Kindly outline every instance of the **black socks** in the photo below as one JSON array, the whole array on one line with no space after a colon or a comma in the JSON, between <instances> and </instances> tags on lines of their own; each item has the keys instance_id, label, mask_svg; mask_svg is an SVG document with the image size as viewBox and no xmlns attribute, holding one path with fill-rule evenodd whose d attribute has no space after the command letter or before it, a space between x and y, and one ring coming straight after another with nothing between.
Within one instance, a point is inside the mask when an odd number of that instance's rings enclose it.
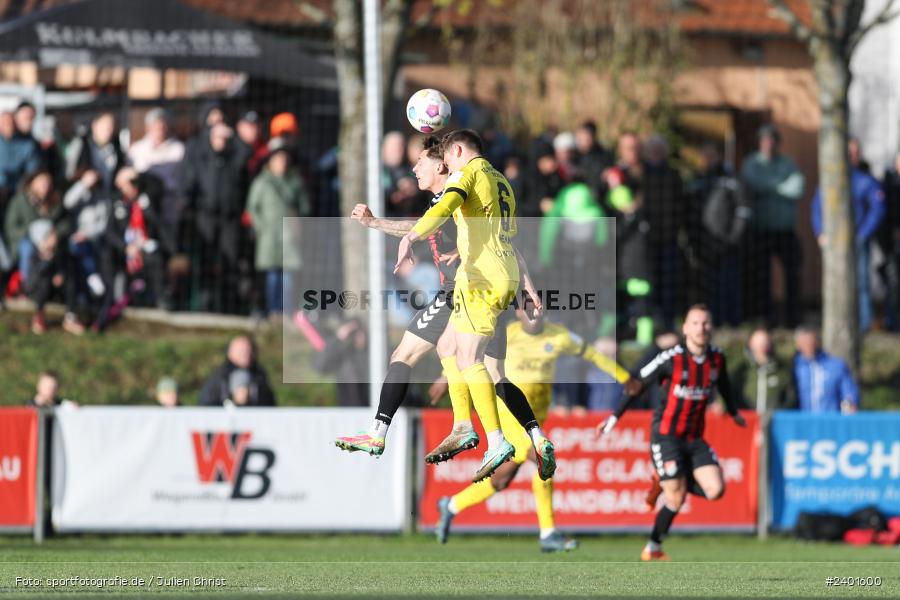
<instances>
[{"instance_id":1,"label":"black socks","mask_svg":"<svg viewBox=\"0 0 900 600\"><path fill-rule=\"evenodd\" d=\"M408 389L411 367L403 362L392 362L389 366L382 386L376 418L384 423L389 424L404 400Z\"/></svg>"},{"instance_id":2,"label":"black socks","mask_svg":"<svg viewBox=\"0 0 900 600\"><path fill-rule=\"evenodd\" d=\"M503 400L509 410L516 418L521 425L528 431L539 426L531 407L521 389L504 377L495 386L497 395Z\"/></svg>"},{"instance_id":3,"label":"black socks","mask_svg":"<svg viewBox=\"0 0 900 600\"><path fill-rule=\"evenodd\" d=\"M660 544L662 540L667 534L677 513L676 511L672 511L667 505L664 505L657 514L654 526L650 536L650 540L655 543Z\"/></svg>"}]
</instances>

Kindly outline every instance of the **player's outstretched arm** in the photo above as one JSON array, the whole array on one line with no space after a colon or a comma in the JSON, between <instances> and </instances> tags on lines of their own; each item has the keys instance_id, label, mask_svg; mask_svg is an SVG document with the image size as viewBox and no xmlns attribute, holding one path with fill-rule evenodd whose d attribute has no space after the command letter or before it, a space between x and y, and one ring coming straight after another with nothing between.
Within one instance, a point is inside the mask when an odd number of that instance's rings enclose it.
<instances>
[{"instance_id":1,"label":"player's outstretched arm","mask_svg":"<svg viewBox=\"0 0 900 600\"><path fill-rule=\"evenodd\" d=\"M582 354L583 359L592 363L600 370L605 372L611 376L619 383L624 385L633 382L626 391L629 395L637 395L642 391L643 385L637 380L632 380L630 373L623 367L614 360L599 352L590 345L586 345Z\"/></svg>"},{"instance_id":2,"label":"player's outstretched arm","mask_svg":"<svg viewBox=\"0 0 900 600\"><path fill-rule=\"evenodd\" d=\"M411 230L414 224L413 220L399 220L383 219L375 217L367 205L363 204L357 204L353 209L351 213L351 219L356 220L366 227L380 231L388 235L401 238Z\"/></svg>"},{"instance_id":3,"label":"player's outstretched arm","mask_svg":"<svg viewBox=\"0 0 900 600\"><path fill-rule=\"evenodd\" d=\"M597 426L597 434L601 436L610 433L625 412L639 395L631 395L623 391L623 396L619 406L613 415L611 415Z\"/></svg>"},{"instance_id":4,"label":"player's outstretched arm","mask_svg":"<svg viewBox=\"0 0 900 600\"><path fill-rule=\"evenodd\" d=\"M634 400L646 389L648 385L662 378L670 377L672 372L672 358L675 350L671 349L659 353L651 362L644 366L636 376L631 378L624 384L623 399L615 413L597 427L598 435L609 433L615 426L618 421Z\"/></svg>"}]
</instances>

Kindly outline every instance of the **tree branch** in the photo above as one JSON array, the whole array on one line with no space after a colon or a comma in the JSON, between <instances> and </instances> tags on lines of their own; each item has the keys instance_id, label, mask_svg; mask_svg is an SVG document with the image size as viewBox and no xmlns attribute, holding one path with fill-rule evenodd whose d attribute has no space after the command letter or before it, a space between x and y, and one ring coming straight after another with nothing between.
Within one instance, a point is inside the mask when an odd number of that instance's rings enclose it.
<instances>
[{"instance_id":1,"label":"tree branch","mask_svg":"<svg viewBox=\"0 0 900 600\"><path fill-rule=\"evenodd\" d=\"M431 25L437 13L442 8L437 1L432 1L425 12L417 19L410 24L408 35L411 35Z\"/></svg>"},{"instance_id":2,"label":"tree branch","mask_svg":"<svg viewBox=\"0 0 900 600\"><path fill-rule=\"evenodd\" d=\"M314 23L320 25L327 23L329 20L329 15L320 8L305 0L295 0L295 4L300 12L308 18Z\"/></svg>"},{"instance_id":3,"label":"tree branch","mask_svg":"<svg viewBox=\"0 0 900 600\"><path fill-rule=\"evenodd\" d=\"M858 30L863 12L865 7L865 0L850 0L844 6L842 12L842 19L843 27L840 32L840 42L842 48L847 49L849 46L851 36Z\"/></svg>"},{"instance_id":4,"label":"tree branch","mask_svg":"<svg viewBox=\"0 0 900 600\"><path fill-rule=\"evenodd\" d=\"M385 111L393 91L393 86L400 64L400 52L406 37L406 27L412 7L412 0L389 0L383 5L380 31L382 39L382 80Z\"/></svg>"},{"instance_id":5,"label":"tree branch","mask_svg":"<svg viewBox=\"0 0 900 600\"><path fill-rule=\"evenodd\" d=\"M771 7L770 14L775 16L787 23L797 39L804 43L808 44L815 39L820 37L818 33L803 23L795 12L790 8L785 0L767 0Z\"/></svg>"},{"instance_id":6,"label":"tree branch","mask_svg":"<svg viewBox=\"0 0 900 600\"><path fill-rule=\"evenodd\" d=\"M897 0L887 0L887 3L875 18L867 24L860 26L849 38L847 49L847 57L851 55L861 40L870 32L877 27L888 23L900 15L900 8L892 10Z\"/></svg>"}]
</instances>

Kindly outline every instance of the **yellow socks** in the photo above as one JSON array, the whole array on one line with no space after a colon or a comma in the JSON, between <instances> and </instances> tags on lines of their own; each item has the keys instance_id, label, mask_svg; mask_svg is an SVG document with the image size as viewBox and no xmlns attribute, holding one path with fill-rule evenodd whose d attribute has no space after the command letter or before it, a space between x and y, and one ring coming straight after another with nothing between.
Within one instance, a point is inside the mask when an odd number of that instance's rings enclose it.
<instances>
[{"instance_id":1,"label":"yellow socks","mask_svg":"<svg viewBox=\"0 0 900 600\"><path fill-rule=\"evenodd\" d=\"M542 531L554 529L555 525L554 520L552 500L553 486L551 479L545 481L541 479L538 473L535 473L532 480L532 488L535 499L536 510L539 526Z\"/></svg>"},{"instance_id":2,"label":"yellow socks","mask_svg":"<svg viewBox=\"0 0 900 600\"><path fill-rule=\"evenodd\" d=\"M461 372L467 385L477 413L486 432L491 440L491 433L500 429L499 415L497 410L495 386L483 363L476 363Z\"/></svg>"},{"instance_id":3,"label":"yellow socks","mask_svg":"<svg viewBox=\"0 0 900 600\"><path fill-rule=\"evenodd\" d=\"M470 507L485 501L496 492L489 477L488 478L470 485L452 497L449 507L451 513L456 514Z\"/></svg>"},{"instance_id":4,"label":"yellow socks","mask_svg":"<svg viewBox=\"0 0 900 600\"><path fill-rule=\"evenodd\" d=\"M444 372L448 381L449 393L453 410L454 420L454 424L462 422L467 422L471 427L471 398L468 387L462 373L458 370L455 357L451 356L441 360Z\"/></svg>"}]
</instances>

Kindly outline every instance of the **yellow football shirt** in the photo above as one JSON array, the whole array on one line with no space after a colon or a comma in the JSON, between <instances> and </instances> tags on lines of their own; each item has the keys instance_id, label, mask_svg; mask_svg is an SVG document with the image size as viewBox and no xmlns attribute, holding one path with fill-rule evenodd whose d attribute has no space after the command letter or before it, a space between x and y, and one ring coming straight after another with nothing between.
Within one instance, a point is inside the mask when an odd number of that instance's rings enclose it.
<instances>
[{"instance_id":1,"label":"yellow football shirt","mask_svg":"<svg viewBox=\"0 0 900 600\"><path fill-rule=\"evenodd\" d=\"M525 332L520 321L516 320L507 327L508 342L505 366L507 377L522 390L539 421L543 422L549 408L552 397L552 384L555 374L557 359L563 354L580 356L614 377L619 383L623 383L630 378L628 371L609 358L599 353L581 338L563 326L555 323L545 322L543 331L535 335Z\"/></svg>"},{"instance_id":2,"label":"yellow football shirt","mask_svg":"<svg viewBox=\"0 0 900 600\"><path fill-rule=\"evenodd\" d=\"M447 180L442 199L422 216L413 228L420 238L426 237L436 230L452 215L457 225L457 245L460 255L460 263L456 277L456 282L482 282L519 281L519 270L511 240L516 235L515 198L508 180L483 157L478 157L471 160L462 170L452 173Z\"/></svg>"}]
</instances>

